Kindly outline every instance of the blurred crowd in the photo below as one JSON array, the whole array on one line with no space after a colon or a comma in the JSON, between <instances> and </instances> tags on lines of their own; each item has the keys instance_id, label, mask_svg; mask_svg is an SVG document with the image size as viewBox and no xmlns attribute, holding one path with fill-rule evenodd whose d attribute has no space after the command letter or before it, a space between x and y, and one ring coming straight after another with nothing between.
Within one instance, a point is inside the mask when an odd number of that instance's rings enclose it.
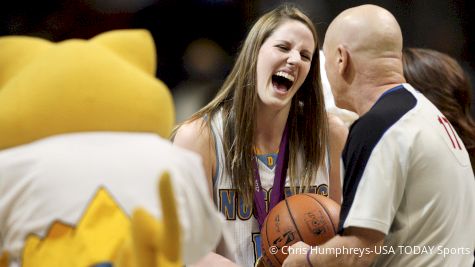
<instances>
[{"instance_id":1,"label":"blurred crowd","mask_svg":"<svg viewBox=\"0 0 475 267\"><path fill-rule=\"evenodd\" d=\"M235 0L74 0L66 1L56 0L42 1L24 0L10 1L3 1L0 10L0 35L26 35L42 37L54 41L76 38L89 38L99 33L113 29L136 28L145 28L151 31L156 42L158 63L157 76L169 86L175 98L178 122L183 120L212 98L233 63L233 58L239 48L248 28L259 15L283 2L272 0L239 1ZM475 67L474 32L468 29L474 24L475 5L472 1L434 0L420 0L416 1L400 0L337 1L323 0L294 0L289 2L295 3L313 17L321 40L333 16L347 8L365 3L377 4L391 11L400 22L403 32L405 46L429 48L449 54L460 62L473 81ZM472 98L472 112L475 116L475 100Z\"/></svg>"}]
</instances>

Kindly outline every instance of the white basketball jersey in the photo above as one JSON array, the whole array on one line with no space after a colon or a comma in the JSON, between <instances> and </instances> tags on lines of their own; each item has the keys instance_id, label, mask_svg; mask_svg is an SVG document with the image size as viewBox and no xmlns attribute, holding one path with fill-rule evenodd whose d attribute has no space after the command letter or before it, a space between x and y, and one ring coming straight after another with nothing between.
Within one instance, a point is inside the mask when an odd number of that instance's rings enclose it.
<instances>
[{"instance_id":1,"label":"white basketball jersey","mask_svg":"<svg viewBox=\"0 0 475 267\"><path fill-rule=\"evenodd\" d=\"M225 226L227 231L234 236L235 245L232 251L218 249L217 253L222 255L232 260L242 267L250 267L254 266L255 262L261 255L260 235L258 223L256 219L253 215L252 209L244 205L242 199L238 196L237 191L232 184L231 177L228 175L225 164L225 154L223 148L223 137L222 115L219 113L212 118L211 124L216 146L216 174L213 180L213 195L214 201L217 207L226 218ZM264 190L267 206L269 203L270 195L274 180L275 162L275 155L270 154L266 155L260 155L257 161L261 180L261 185ZM324 195L328 195L329 173L319 170L313 186L310 191ZM286 195L290 195L289 178L287 175L285 191ZM328 158L326 156L327 170L329 169Z\"/></svg>"}]
</instances>

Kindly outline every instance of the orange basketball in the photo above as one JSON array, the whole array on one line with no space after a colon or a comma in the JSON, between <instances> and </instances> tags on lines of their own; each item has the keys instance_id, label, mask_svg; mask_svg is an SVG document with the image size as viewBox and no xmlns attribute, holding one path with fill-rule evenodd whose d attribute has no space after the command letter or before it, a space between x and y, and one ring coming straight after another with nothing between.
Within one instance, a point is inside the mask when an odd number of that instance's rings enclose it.
<instances>
[{"instance_id":1,"label":"orange basketball","mask_svg":"<svg viewBox=\"0 0 475 267\"><path fill-rule=\"evenodd\" d=\"M287 255L287 248L298 241L302 241L312 246L319 245L327 241L336 235L339 218L340 206L330 198L316 194L307 193L290 196L278 203L269 213L264 222L261 231L261 238L262 253L264 264L269 267L281 266Z\"/></svg>"}]
</instances>

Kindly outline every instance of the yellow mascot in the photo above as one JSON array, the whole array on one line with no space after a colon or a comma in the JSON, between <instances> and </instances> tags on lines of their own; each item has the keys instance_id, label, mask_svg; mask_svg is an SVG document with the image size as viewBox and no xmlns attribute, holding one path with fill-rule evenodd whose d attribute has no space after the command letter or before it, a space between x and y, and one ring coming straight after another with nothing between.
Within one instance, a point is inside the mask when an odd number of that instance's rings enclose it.
<instances>
[{"instance_id":1,"label":"yellow mascot","mask_svg":"<svg viewBox=\"0 0 475 267\"><path fill-rule=\"evenodd\" d=\"M174 110L171 96L165 84L155 78L155 49L152 37L147 30L117 30L101 34L89 40L74 39L56 43L33 37L11 36L0 37L0 192L0 266L114 266L127 267L150 266L178 266L195 261L215 247L221 233L222 221L210 200L200 160L195 154L176 148L166 140L174 124Z\"/></svg>"}]
</instances>

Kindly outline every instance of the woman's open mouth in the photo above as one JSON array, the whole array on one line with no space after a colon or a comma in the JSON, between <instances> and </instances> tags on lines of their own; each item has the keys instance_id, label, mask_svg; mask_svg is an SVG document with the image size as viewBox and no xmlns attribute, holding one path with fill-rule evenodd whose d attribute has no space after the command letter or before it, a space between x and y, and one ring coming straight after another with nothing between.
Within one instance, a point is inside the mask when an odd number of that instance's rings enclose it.
<instances>
[{"instance_id":1,"label":"woman's open mouth","mask_svg":"<svg viewBox=\"0 0 475 267\"><path fill-rule=\"evenodd\" d=\"M272 83L273 85L276 89L277 90L281 92L286 92L291 88L293 84L295 79L294 76L288 73L281 71L279 71L272 76Z\"/></svg>"}]
</instances>

